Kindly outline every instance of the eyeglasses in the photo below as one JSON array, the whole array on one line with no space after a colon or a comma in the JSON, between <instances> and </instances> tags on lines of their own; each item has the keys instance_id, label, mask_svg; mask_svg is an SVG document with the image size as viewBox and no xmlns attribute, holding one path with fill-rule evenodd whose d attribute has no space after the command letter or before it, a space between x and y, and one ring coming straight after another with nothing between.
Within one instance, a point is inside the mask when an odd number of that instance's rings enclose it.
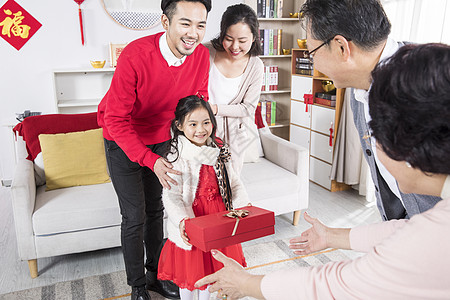
<instances>
[{"instance_id":1,"label":"eyeglasses","mask_svg":"<svg viewBox=\"0 0 450 300\"><path fill-rule=\"evenodd\" d=\"M320 45L311 51L306 50L303 54L304 54L304 58L309 59L312 64L313 60L313 53L320 49L322 47L330 42L333 38L330 38L328 39Z\"/></svg>"}]
</instances>

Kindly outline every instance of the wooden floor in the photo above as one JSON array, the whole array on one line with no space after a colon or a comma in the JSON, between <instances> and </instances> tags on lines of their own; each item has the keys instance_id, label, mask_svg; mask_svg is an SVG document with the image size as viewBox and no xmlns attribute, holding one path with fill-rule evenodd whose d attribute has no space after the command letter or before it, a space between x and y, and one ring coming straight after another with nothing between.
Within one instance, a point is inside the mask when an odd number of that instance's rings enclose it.
<instances>
[{"instance_id":1,"label":"wooden floor","mask_svg":"<svg viewBox=\"0 0 450 300\"><path fill-rule=\"evenodd\" d=\"M42 286L48 285L53 283L71 280L123 270L124 265L120 248L116 248L98 251L47 258L38 259L39 278L34 279L30 278L27 262L18 260L16 239L11 205L10 188L0 187L0 294ZM357 191L353 190L332 193L310 182L310 205L308 211L310 215L318 218L327 225L333 227L350 227L362 224L368 224L380 221L380 217L375 203L366 202L364 197L359 196ZM249 242L249 244L289 238L300 235L302 231L310 227L302 218L296 227L292 225L292 214L276 216L275 235Z\"/></svg>"}]
</instances>

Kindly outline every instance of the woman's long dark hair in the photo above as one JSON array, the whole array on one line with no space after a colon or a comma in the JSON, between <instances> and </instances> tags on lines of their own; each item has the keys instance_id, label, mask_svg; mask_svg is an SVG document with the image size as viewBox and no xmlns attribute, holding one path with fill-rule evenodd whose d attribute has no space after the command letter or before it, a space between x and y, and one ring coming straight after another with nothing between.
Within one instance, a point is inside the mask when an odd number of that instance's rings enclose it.
<instances>
[{"instance_id":1,"label":"woman's long dark hair","mask_svg":"<svg viewBox=\"0 0 450 300\"><path fill-rule=\"evenodd\" d=\"M211 107L208 102L195 95L191 95L180 99L177 105L175 112L175 117L171 123L171 128L172 138L169 143L168 148L165 152L164 157L167 159L168 154L176 154L175 158L172 162L176 161L179 157L178 142L178 138L180 135L184 135L184 133L178 129L178 125L182 125L185 120L187 115L200 108L204 108L208 111L209 117L212 124L212 131L210 136L214 144L218 147L222 146L221 142L217 139L216 135L217 122L213 113Z\"/></svg>"},{"instance_id":2,"label":"woman's long dark hair","mask_svg":"<svg viewBox=\"0 0 450 300\"><path fill-rule=\"evenodd\" d=\"M219 36L211 41L212 45L216 50L223 51L225 50L222 44L226 34L229 27L238 23L243 23L249 26L253 36L254 40L251 47L249 51L250 56L256 56L261 54L261 43L259 37L259 23L256 14L252 8L245 4L237 4L228 7L224 13L222 17Z\"/></svg>"}]
</instances>

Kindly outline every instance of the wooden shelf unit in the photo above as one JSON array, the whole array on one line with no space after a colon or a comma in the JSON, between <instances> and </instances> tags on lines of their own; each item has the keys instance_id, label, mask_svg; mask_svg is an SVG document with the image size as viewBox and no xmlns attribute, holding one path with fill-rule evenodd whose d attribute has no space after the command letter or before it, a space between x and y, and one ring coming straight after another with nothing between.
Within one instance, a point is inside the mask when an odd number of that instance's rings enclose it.
<instances>
[{"instance_id":1,"label":"wooden shelf unit","mask_svg":"<svg viewBox=\"0 0 450 300\"><path fill-rule=\"evenodd\" d=\"M290 137L290 141L296 143L309 149L310 157L310 181L315 183L333 192L349 189L350 186L329 179L329 175L331 171L337 132L339 125L345 90L341 89L336 89L336 106L334 107L316 104L306 104L304 98L305 94L313 94L313 98L316 92L324 92L322 85L322 80L330 80L328 77L314 69L312 76L296 74L296 58L301 57L306 49L292 49L291 76L291 100Z\"/></svg>"},{"instance_id":2,"label":"wooden shelf unit","mask_svg":"<svg viewBox=\"0 0 450 300\"><path fill-rule=\"evenodd\" d=\"M290 106L291 76L291 62L292 54L287 55L261 55L260 57L263 61L265 65L278 65L278 91L262 92L260 99L276 101L276 125L270 126L272 133L289 141ZM299 11L301 4L305 1L289 0L283 0L283 15L279 18L258 18L260 29L282 29L281 49L291 49L297 47L297 39L306 37L306 33L302 29L298 18L290 18L288 13L294 13ZM243 1L257 12L257 0L247 0Z\"/></svg>"}]
</instances>

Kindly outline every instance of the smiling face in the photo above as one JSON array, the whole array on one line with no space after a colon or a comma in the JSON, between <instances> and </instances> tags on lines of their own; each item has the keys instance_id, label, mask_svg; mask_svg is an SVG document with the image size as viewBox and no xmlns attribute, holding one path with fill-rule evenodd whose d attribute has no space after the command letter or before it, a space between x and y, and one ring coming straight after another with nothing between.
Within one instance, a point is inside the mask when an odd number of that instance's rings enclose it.
<instances>
[{"instance_id":1,"label":"smiling face","mask_svg":"<svg viewBox=\"0 0 450 300\"><path fill-rule=\"evenodd\" d=\"M181 58L186 55L191 55L195 49L201 42L205 34L207 14L207 10L203 4L199 2L191 2L181 1L177 3L176 10L170 21L166 15L162 15L162 24L167 34L167 41L170 49L177 58Z\"/></svg>"},{"instance_id":2,"label":"smiling face","mask_svg":"<svg viewBox=\"0 0 450 300\"><path fill-rule=\"evenodd\" d=\"M198 146L202 146L206 144L207 138L211 136L213 127L208 111L203 107L199 107L186 116L182 125L178 125L177 128L184 133L187 139L189 139L193 143Z\"/></svg>"},{"instance_id":3,"label":"smiling face","mask_svg":"<svg viewBox=\"0 0 450 300\"><path fill-rule=\"evenodd\" d=\"M222 43L223 47L229 56L234 59L239 59L247 55L251 48L254 40L255 39L253 35L249 26L244 23L240 22L235 24L228 27L227 31Z\"/></svg>"}]
</instances>

